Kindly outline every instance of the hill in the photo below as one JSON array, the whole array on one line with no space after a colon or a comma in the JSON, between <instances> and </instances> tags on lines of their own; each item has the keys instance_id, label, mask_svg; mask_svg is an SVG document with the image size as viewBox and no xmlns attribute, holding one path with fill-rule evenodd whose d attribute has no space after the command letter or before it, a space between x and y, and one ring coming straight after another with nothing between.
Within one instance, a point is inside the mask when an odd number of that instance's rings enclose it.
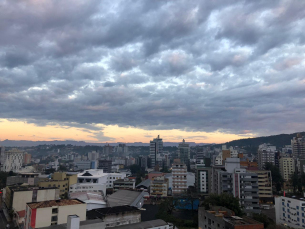
<instances>
[{"instance_id":1,"label":"hill","mask_svg":"<svg viewBox=\"0 0 305 229\"><path fill-rule=\"evenodd\" d=\"M261 144L266 143L270 143L270 144L275 146L278 148L280 148L286 145L290 145L291 143L291 139L297 135L297 133L294 133L290 134L281 134L277 135L267 136L252 138L235 140L225 143L228 146L242 146L253 147L257 147ZM305 134L305 132L297 132L300 133L303 137Z\"/></svg>"}]
</instances>

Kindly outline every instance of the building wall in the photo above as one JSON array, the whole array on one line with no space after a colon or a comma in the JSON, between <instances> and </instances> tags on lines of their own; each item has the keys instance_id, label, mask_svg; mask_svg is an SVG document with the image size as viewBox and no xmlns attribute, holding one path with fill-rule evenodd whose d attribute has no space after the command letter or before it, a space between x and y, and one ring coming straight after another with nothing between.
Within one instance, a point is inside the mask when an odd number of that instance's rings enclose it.
<instances>
[{"instance_id":1,"label":"building wall","mask_svg":"<svg viewBox=\"0 0 305 229\"><path fill-rule=\"evenodd\" d=\"M57 189L44 189L40 190L37 190L37 202L50 200L54 200L58 199L59 195L58 197L59 190Z\"/></svg>"},{"instance_id":2,"label":"building wall","mask_svg":"<svg viewBox=\"0 0 305 229\"><path fill-rule=\"evenodd\" d=\"M187 166L184 164L176 164L174 163L172 167L172 173L173 181L172 194L174 195L178 195L183 193L186 192L187 188Z\"/></svg>"},{"instance_id":3,"label":"building wall","mask_svg":"<svg viewBox=\"0 0 305 229\"><path fill-rule=\"evenodd\" d=\"M250 171L257 174L258 176L258 180L259 196L260 198L267 197L271 197L273 196L272 189L272 182L271 171L260 170L256 171L254 171L256 170Z\"/></svg>"},{"instance_id":4,"label":"building wall","mask_svg":"<svg viewBox=\"0 0 305 229\"><path fill-rule=\"evenodd\" d=\"M82 221L86 220L86 205L85 203L83 204L72 205L64 206L59 206L58 209L58 224L62 224L67 223L67 216L69 215L73 215L75 214L79 216L81 222Z\"/></svg>"},{"instance_id":5,"label":"building wall","mask_svg":"<svg viewBox=\"0 0 305 229\"><path fill-rule=\"evenodd\" d=\"M59 189L60 196L65 195L63 194L68 193L69 187L68 183L69 184L68 180L50 180L46 181L40 181L38 185L40 186L38 187L42 187L46 188L51 187L55 187Z\"/></svg>"},{"instance_id":6,"label":"building wall","mask_svg":"<svg viewBox=\"0 0 305 229\"><path fill-rule=\"evenodd\" d=\"M276 220L276 224L281 225L286 225L292 228L305 228L305 201L297 199L280 196L276 197L275 198L275 206Z\"/></svg>"},{"instance_id":7,"label":"building wall","mask_svg":"<svg viewBox=\"0 0 305 229\"><path fill-rule=\"evenodd\" d=\"M107 215L104 219L105 224L106 222L106 227L112 227L129 224L137 223L141 222L141 213L139 212L129 212L122 214L122 213L110 215Z\"/></svg>"},{"instance_id":8,"label":"building wall","mask_svg":"<svg viewBox=\"0 0 305 229\"><path fill-rule=\"evenodd\" d=\"M292 158L286 157L282 157L279 162L280 164L280 172L282 176L285 181L288 181L290 177L295 171L294 159Z\"/></svg>"},{"instance_id":9,"label":"building wall","mask_svg":"<svg viewBox=\"0 0 305 229\"><path fill-rule=\"evenodd\" d=\"M44 208L34 209L32 210L36 210L35 227L36 228L47 227L51 225L52 212L52 208L48 207L50 208Z\"/></svg>"},{"instance_id":10,"label":"building wall","mask_svg":"<svg viewBox=\"0 0 305 229\"><path fill-rule=\"evenodd\" d=\"M13 195L13 202L12 207L14 211L20 211L25 210L26 204L26 203L31 202L32 202L32 195L33 191L31 190L29 191L22 191L14 192Z\"/></svg>"},{"instance_id":11,"label":"building wall","mask_svg":"<svg viewBox=\"0 0 305 229\"><path fill-rule=\"evenodd\" d=\"M23 161L23 152L17 149L12 149L12 150L5 152L4 151L4 155L3 159L4 159L2 170L6 172L11 172L9 171L17 172L22 167Z\"/></svg>"}]
</instances>

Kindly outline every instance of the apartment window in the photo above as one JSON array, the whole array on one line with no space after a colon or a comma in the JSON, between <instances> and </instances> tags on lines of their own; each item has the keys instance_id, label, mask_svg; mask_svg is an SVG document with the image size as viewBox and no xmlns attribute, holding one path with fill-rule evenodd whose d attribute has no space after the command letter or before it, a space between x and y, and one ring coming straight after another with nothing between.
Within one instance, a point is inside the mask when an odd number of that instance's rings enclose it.
<instances>
[{"instance_id":1,"label":"apartment window","mask_svg":"<svg viewBox=\"0 0 305 229\"><path fill-rule=\"evenodd\" d=\"M57 221L57 216L52 216L51 221Z\"/></svg>"},{"instance_id":2,"label":"apartment window","mask_svg":"<svg viewBox=\"0 0 305 229\"><path fill-rule=\"evenodd\" d=\"M52 214L54 214L58 213L58 208L53 208L52 210Z\"/></svg>"}]
</instances>

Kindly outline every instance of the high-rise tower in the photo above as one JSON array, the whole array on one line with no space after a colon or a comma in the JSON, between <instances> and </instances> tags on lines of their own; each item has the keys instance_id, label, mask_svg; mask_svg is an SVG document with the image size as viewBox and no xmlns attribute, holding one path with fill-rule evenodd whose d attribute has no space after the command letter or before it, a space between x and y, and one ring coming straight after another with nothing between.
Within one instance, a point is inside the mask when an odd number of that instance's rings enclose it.
<instances>
[{"instance_id":1,"label":"high-rise tower","mask_svg":"<svg viewBox=\"0 0 305 229\"><path fill-rule=\"evenodd\" d=\"M150 142L150 154L151 162L151 166L153 169L156 165L157 159L160 154L163 153L163 140L159 137L161 136L157 135L159 136L151 141Z\"/></svg>"}]
</instances>

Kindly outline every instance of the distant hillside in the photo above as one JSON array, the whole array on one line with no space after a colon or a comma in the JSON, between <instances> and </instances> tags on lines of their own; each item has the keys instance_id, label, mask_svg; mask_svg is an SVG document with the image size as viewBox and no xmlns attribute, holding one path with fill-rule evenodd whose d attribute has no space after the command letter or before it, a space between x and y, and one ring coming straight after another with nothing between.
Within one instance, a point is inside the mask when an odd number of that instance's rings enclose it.
<instances>
[{"instance_id":1,"label":"distant hillside","mask_svg":"<svg viewBox=\"0 0 305 229\"><path fill-rule=\"evenodd\" d=\"M290 145L291 143L291 139L297 135L297 133L293 133L294 134L284 134L268 136L253 138L244 139L234 140L226 143L228 147L229 146L240 146L257 147L261 144L265 143L269 143L275 146L280 148L284 146L285 145ZM301 135L305 136L305 132L297 132L300 133L301 133Z\"/></svg>"}]
</instances>

